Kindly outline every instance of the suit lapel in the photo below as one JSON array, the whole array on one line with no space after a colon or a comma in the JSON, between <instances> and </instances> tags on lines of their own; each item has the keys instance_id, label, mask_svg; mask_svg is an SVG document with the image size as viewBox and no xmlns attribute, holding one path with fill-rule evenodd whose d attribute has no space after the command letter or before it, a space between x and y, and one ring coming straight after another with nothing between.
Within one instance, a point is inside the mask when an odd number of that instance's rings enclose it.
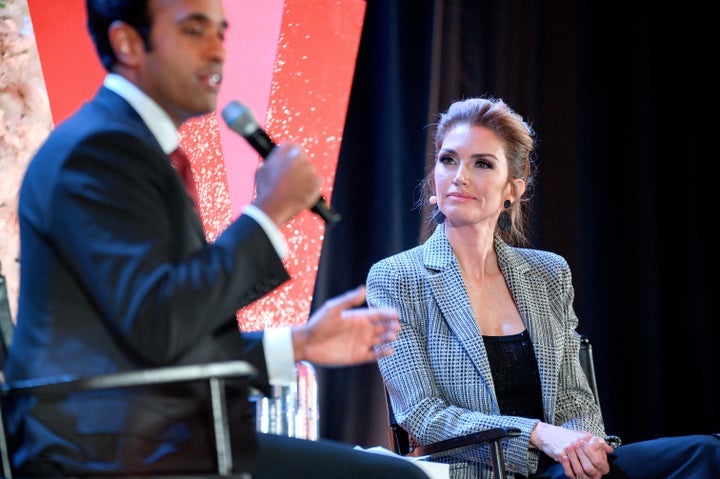
<instances>
[{"instance_id":1,"label":"suit lapel","mask_svg":"<svg viewBox=\"0 0 720 479\"><path fill-rule=\"evenodd\" d=\"M187 240L194 244L206 242L206 237L201 219L187 193L185 186L177 172L171 163L169 156L164 153L161 146L156 138L137 112L132 108L128 102L115 92L103 86L98 91L94 99L95 104L105 109L112 111L115 115L128 117L130 121L125 122L128 132L144 139L148 145L153 145L157 152L157 159L163 162L167 170L167 175L173 178L173 191L178 190L179 194L167 199L172 202L171 208L177 213L179 220L185 222L189 229Z\"/></svg>"}]
</instances>

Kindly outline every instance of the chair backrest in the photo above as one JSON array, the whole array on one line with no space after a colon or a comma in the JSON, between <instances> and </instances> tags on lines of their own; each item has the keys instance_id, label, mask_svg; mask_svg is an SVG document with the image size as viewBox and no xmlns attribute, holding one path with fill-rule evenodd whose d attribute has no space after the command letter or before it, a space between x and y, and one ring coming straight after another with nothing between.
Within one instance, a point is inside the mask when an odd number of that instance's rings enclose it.
<instances>
[{"instance_id":1,"label":"chair backrest","mask_svg":"<svg viewBox=\"0 0 720 479\"><path fill-rule=\"evenodd\" d=\"M4 378L3 373L7 354L12 340L12 336L14 329L14 323L11 316L5 278L3 275L0 275L0 383L4 382ZM2 411L2 402L0 399L0 472L5 479L11 478L10 456L5 429L5 420Z\"/></svg>"},{"instance_id":2,"label":"chair backrest","mask_svg":"<svg viewBox=\"0 0 720 479\"><path fill-rule=\"evenodd\" d=\"M580 338L580 348L579 357L581 365L586 376L590 387L594 395L596 404L600 407L600 402L595 371L592 346L588 336L581 333Z\"/></svg>"},{"instance_id":3,"label":"chair backrest","mask_svg":"<svg viewBox=\"0 0 720 479\"><path fill-rule=\"evenodd\" d=\"M14 329L14 323L12 319L10 309L5 277L0 274L0 371L4 370L5 360L6 359L9 347L12 341L12 337Z\"/></svg>"},{"instance_id":4,"label":"chair backrest","mask_svg":"<svg viewBox=\"0 0 720 479\"><path fill-rule=\"evenodd\" d=\"M407 455L411 450L408 432L398 424L391 405L389 393L386 387L385 389L385 395L387 412L389 424L388 429L388 440L391 450L397 454L403 455Z\"/></svg>"}]
</instances>

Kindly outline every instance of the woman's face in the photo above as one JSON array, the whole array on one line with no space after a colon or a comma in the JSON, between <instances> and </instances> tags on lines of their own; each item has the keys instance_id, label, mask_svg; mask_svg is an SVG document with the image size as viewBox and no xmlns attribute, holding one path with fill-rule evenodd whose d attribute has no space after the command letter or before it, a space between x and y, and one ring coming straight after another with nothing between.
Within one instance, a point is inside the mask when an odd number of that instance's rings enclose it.
<instances>
[{"instance_id":1,"label":"woman's face","mask_svg":"<svg viewBox=\"0 0 720 479\"><path fill-rule=\"evenodd\" d=\"M467 124L459 124L448 131L437 154L434 172L435 188L438 208L446 217L446 225L459 226L474 224L486 224L493 232L499 214L502 210L504 200L510 199L511 189L508 180L508 166L503 146L500 140L491 130Z\"/></svg>"}]
</instances>

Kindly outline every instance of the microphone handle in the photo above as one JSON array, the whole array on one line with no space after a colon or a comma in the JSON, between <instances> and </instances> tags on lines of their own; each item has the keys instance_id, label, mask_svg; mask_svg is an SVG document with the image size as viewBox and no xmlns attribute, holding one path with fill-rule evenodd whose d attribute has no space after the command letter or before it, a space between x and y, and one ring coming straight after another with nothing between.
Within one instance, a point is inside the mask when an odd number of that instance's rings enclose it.
<instances>
[{"instance_id":1,"label":"microphone handle","mask_svg":"<svg viewBox=\"0 0 720 479\"><path fill-rule=\"evenodd\" d=\"M253 133L243 136L247 141L264 159L268 156L271 150L276 146L274 142L262 128L258 128ZM328 204L325 198L322 195L311 209L311 211L318 215L328 224L337 222L341 219L341 215Z\"/></svg>"}]
</instances>

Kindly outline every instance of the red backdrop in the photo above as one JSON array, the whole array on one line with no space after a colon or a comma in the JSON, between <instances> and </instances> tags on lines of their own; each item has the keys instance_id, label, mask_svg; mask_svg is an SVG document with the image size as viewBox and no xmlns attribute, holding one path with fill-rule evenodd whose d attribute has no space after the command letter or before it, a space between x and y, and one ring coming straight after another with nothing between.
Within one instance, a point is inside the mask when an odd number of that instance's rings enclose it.
<instances>
[{"instance_id":1,"label":"red backdrop","mask_svg":"<svg viewBox=\"0 0 720 479\"><path fill-rule=\"evenodd\" d=\"M300 143L325 181L324 196L330 201L365 10L365 0L224 0L224 8L230 25L226 42L228 52L218 110L234 99L249 106L274 139ZM28 0L33 25L54 123L62 121L98 89L104 74L85 28L84 0L66 0L55 2L44 0ZM201 194L200 205L207 234L212 241L252 198L254 171L261 159L239 136L227 128L217 114L211 114L185 124L180 133L180 140L190 157ZM238 312L240 327L246 330L304 322L309 314L325 228L321 219L310 212L303 212L284 228L290 250L286 265L293 279L278 290Z\"/></svg>"}]
</instances>

